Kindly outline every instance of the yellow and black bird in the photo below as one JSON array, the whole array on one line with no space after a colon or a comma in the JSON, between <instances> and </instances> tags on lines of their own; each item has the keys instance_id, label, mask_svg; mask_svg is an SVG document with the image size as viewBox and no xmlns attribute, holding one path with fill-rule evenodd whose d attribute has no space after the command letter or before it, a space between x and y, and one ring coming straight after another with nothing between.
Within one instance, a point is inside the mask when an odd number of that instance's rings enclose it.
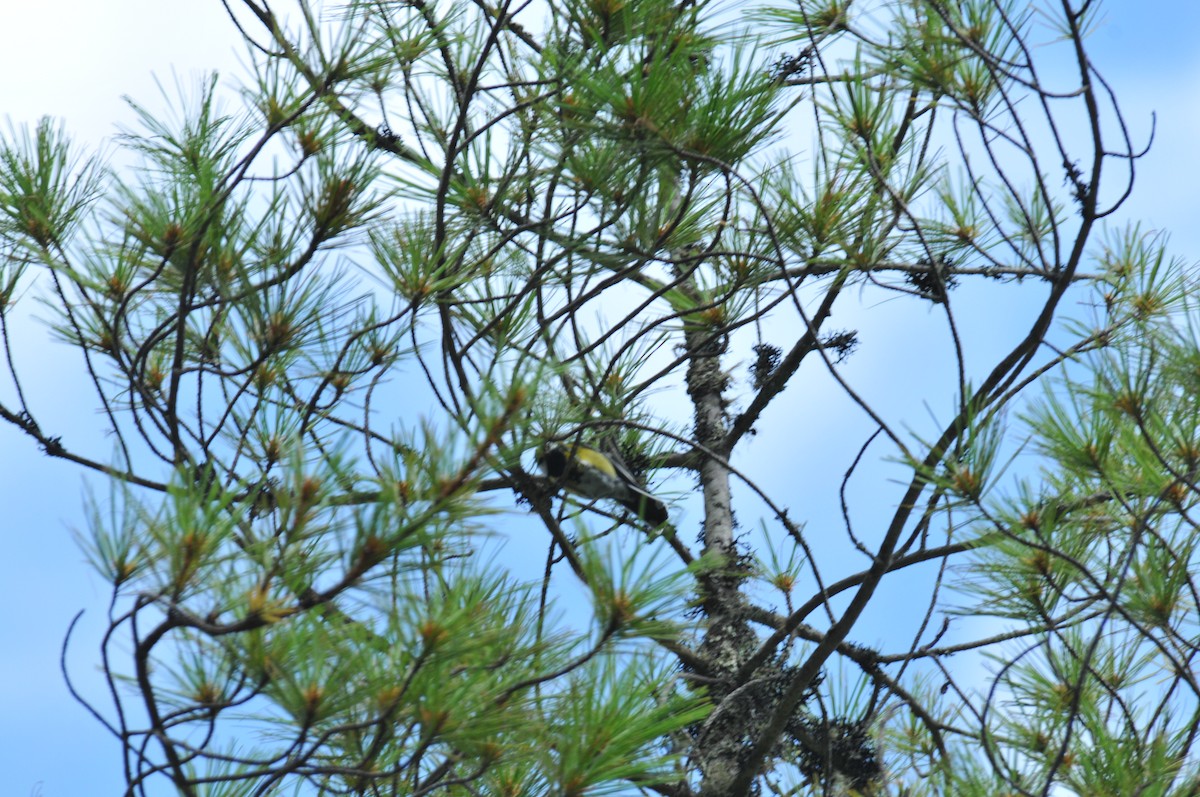
<instances>
[{"instance_id":1,"label":"yellow and black bird","mask_svg":"<svg viewBox=\"0 0 1200 797\"><path fill-rule=\"evenodd\" d=\"M539 450L537 461L548 477L568 490L585 498L614 500L654 526L661 525L669 519L666 506L647 491L629 470L616 451L607 454L597 449L575 443L546 445Z\"/></svg>"}]
</instances>

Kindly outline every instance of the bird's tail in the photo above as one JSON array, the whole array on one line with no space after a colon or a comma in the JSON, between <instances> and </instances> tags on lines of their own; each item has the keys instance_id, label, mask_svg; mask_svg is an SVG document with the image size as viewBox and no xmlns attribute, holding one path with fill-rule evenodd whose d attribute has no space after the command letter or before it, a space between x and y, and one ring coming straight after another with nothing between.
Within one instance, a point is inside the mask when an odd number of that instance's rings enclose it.
<instances>
[{"instance_id":1,"label":"bird's tail","mask_svg":"<svg viewBox=\"0 0 1200 797\"><path fill-rule=\"evenodd\" d=\"M617 499L620 504L634 513L640 518L655 526L665 523L669 517L668 510L662 502L649 495L641 493L631 489L626 496Z\"/></svg>"}]
</instances>

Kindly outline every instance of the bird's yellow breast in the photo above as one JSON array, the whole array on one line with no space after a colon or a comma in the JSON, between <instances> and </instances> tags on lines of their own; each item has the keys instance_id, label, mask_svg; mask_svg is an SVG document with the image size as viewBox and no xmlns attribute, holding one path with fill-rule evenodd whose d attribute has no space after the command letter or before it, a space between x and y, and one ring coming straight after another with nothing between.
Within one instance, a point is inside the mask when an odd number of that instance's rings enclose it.
<instances>
[{"instance_id":1,"label":"bird's yellow breast","mask_svg":"<svg viewBox=\"0 0 1200 797\"><path fill-rule=\"evenodd\" d=\"M616 478L617 474L615 468L609 459L600 452L582 445L576 445L573 454L576 460L601 472L610 477Z\"/></svg>"}]
</instances>

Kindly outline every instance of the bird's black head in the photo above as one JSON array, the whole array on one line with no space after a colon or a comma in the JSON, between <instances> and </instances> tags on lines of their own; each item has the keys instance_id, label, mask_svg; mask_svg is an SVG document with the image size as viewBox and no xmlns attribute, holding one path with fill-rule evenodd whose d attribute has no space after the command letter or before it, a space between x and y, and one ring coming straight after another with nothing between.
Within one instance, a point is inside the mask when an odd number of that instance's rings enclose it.
<instances>
[{"instance_id":1,"label":"bird's black head","mask_svg":"<svg viewBox=\"0 0 1200 797\"><path fill-rule=\"evenodd\" d=\"M568 459L564 450L557 446L542 449L537 458L538 463L549 477L557 479L565 475L568 465Z\"/></svg>"}]
</instances>

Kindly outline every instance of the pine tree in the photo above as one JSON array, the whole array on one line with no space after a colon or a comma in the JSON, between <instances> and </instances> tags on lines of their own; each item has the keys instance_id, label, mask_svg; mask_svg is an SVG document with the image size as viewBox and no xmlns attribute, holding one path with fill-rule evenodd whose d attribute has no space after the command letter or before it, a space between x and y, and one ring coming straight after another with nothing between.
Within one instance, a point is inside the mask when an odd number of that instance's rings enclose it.
<instances>
[{"instance_id":1,"label":"pine tree","mask_svg":"<svg viewBox=\"0 0 1200 797\"><path fill-rule=\"evenodd\" d=\"M1200 359L1190 273L1140 228L1102 229L1128 195L1141 152L1085 45L1097 6L987 0L716 5L662 0L588 0L580 3L360 2L281 8L249 0L226 7L246 42L251 76L237 95L213 76L163 114L137 105L142 128L119 139L138 166L118 170L80 152L54 123L10 133L0 148L0 322L39 296L59 338L74 347L116 454L75 450L39 424L38 399L17 388L0 415L49 455L73 460L110 488L93 502L82 544L113 590L100 661L112 690L81 697L123 746L129 795L170 784L179 794L560 795L655 793L672 797L772 794L1199 794L1193 520L1200 452ZM569 458L584 450L607 460L605 481ZM911 400L928 402L930 422L907 412Z\"/></svg>"}]
</instances>

